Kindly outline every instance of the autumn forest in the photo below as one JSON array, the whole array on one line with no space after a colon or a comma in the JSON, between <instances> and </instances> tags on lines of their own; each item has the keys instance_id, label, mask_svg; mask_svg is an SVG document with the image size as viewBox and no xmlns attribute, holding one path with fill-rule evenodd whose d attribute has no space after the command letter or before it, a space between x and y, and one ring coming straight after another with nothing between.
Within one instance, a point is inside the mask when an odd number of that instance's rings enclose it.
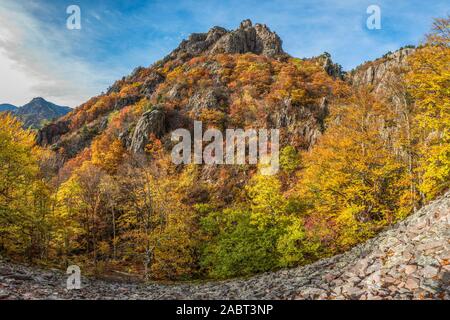
<instances>
[{"instance_id":1,"label":"autumn forest","mask_svg":"<svg viewBox=\"0 0 450 320\"><path fill-rule=\"evenodd\" d=\"M16 260L60 268L76 264L87 274L106 274L117 271L152 280L224 279L306 264L343 252L371 238L384 228L397 223L450 188L450 21L449 17L436 20L420 46L404 48L344 73L328 54L306 59L294 58L282 52L278 37L263 25L244 22L236 32L255 32L267 41L262 49L234 53L219 41L234 34L216 27L205 34L194 34L167 57L147 68L141 67L112 85L107 92L92 98L68 114L38 130L28 129L10 113L0 113L0 254ZM177 128L192 130L193 120L202 121L204 128L276 128L280 130L280 171L275 175L263 175L259 165L176 165L172 162L170 133Z\"/></svg>"}]
</instances>

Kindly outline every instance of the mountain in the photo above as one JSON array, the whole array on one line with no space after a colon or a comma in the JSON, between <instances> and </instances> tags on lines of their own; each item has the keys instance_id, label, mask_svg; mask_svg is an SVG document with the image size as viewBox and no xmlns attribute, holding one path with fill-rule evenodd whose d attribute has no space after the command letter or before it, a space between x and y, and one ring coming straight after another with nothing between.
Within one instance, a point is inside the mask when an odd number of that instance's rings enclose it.
<instances>
[{"instance_id":1,"label":"mountain","mask_svg":"<svg viewBox=\"0 0 450 320\"><path fill-rule=\"evenodd\" d=\"M94 140L108 137L108 141L118 139L126 150L134 154L143 154L152 135L161 140L166 152L170 154L172 131L181 127L193 131L193 120L202 120L205 126L213 126L223 128L280 128L281 146L292 146L298 150L309 150L322 134L325 129L330 102L336 98L333 92L345 84L371 84L376 80L368 78L373 74L377 81L383 72L397 66L412 49L392 54L382 59L363 65L348 73L343 72L341 66L333 62L329 53L307 59L298 59L285 54L280 37L265 25L244 20L236 30L228 30L215 26L205 33L193 33L168 55L148 68L138 67L130 75L115 82L104 94L92 98L67 115L41 129L37 138L38 143L59 151L65 161L78 156L83 150L91 148ZM218 171L203 166L200 176L207 181L217 180ZM237 173L229 173L237 179L229 183L245 183L249 176L243 182ZM113 126L110 118L119 114L121 120ZM225 185L217 186L217 193L211 196L218 197ZM233 195L226 201L232 201ZM233 167L225 170L234 171Z\"/></svg>"},{"instance_id":2,"label":"mountain","mask_svg":"<svg viewBox=\"0 0 450 320\"><path fill-rule=\"evenodd\" d=\"M320 136L327 111L328 98L340 75L340 66L333 64L328 55L303 60L292 58L283 51L281 38L265 25L244 20L236 30L228 30L215 26L206 33L196 33L191 35L166 57L147 68L137 67L132 74L117 81L104 94L91 99L55 123L45 127L39 133L38 142L43 145L53 145L54 149L64 150L65 158L72 158L89 145L94 138L107 130L109 115L116 112L127 112L127 120L121 123L118 136L126 149L137 153L142 153L150 135L154 134L169 144L171 131L180 127L192 129L192 119L210 118L209 123L220 123L222 127L255 124L260 127L281 127L285 132L281 135L284 141L290 140L296 147L307 149ZM250 102L241 100L244 93L256 101L254 110L245 106ZM308 86L314 76L325 82ZM239 109L247 109L246 114L240 113ZM297 84L305 87L296 89ZM302 67L309 72L301 72Z\"/></svg>"},{"instance_id":3,"label":"mountain","mask_svg":"<svg viewBox=\"0 0 450 320\"><path fill-rule=\"evenodd\" d=\"M401 221L432 199L448 189L447 168L440 159L446 160L448 144L440 139L447 136L448 121L425 113L429 106L448 106L444 79L437 81L423 73L428 65L436 66L434 76L445 77L450 56L446 47L433 46L401 49L345 73L327 52L317 57L298 59L284 52L281 39L265 25L245 20L234 31L215 26L207 32L192 34L167 56L148 67L138 67L129 75L115 82L106 92L87 101L71 112L38 131L37 142L53 151L49 177L63 197L59 206L70 224L84 226L88 215L94 227L71 240L70 252L84 247L80 255L93 260L123 259L123 265L154 279L225 278L302 265L346 251L373 237L385 227ZM173 158L176 142L171 139L175 130L183 129L183 142L193 135L195 121L201 121L204 131L215 127L213 143L204 146L214 145L214 156L226 143L220 140L233 129L278 129L280 141L279 169L274 176L265 176L255 162L241 165L216 164L180 165ZM361 292L354 282L344 289L356 297ZM433 104L429 104L427 93L434 87L438 88ZM405 279L405 287L418 285L414 279ZM62 242L55 245L65 251ZM354 280L351 274L343 282Z\"/></svg>"},{"instance_id":4,"label":"mountain","mask_svg":"<svg viewBox=\"0 0 450 320\"><path fill-rule=\"evenodd\" d=\"M15 106L10 104L0 104L0 112L9 111L13 111L13 112L17 110L19 108Z\"/></svg>"},{"instance_id":5,"label":"mountain","mask_svg":"<svg viewBox=\"0 0 450 320\"><path fill-rule=\"evenodd\" d=\"M40 97L38 97L33 99L28 103L21 107L17 107L7 104L0 105L0 111L12 111L23 123L25 128L29 128L29 127L37 129L40 128L47 122L55 120L63 116L73 110L69 107L57 105L47 101Z\"/></svg>"}]
</instances>

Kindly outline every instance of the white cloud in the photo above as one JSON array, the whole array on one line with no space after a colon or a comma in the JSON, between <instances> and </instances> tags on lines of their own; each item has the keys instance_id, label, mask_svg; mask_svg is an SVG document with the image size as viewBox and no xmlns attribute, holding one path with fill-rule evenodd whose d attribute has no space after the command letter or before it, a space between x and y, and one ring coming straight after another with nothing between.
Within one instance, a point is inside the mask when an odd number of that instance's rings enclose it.
<instances>
[{"instance_id":1,"label":"white cloud","mask_svg":"<svg viewBox=\"0 0 450 320\"><path fill-rule=\"evenodd\" d=\"M39 21L23 8L8 0L3 0L0 6L0 65L2 73L0 79L0 103L6 102L19 105L23 105L34 97L41 96L53 102L74 107L105 89L112 77L72 54L72 40L66 36L68 31L62 26L58 28L52 27Z\"/></svg>"}]
</instances>

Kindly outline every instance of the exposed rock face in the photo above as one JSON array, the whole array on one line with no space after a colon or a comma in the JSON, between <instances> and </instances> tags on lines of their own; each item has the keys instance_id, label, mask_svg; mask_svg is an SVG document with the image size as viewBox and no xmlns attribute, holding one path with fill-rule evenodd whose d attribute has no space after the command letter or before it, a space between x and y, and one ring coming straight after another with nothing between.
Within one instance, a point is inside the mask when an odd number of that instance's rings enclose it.
<instances>
[{"instance_id":1,"label":"exposed rock face","mask_svg":"<svg viewBox=\"0 0 450 320\"><path fill-rule=\"evenodd\" d=\"M229 31L220 27L211 28L208 33L197 33L190 35L189 39L183 41L178 48L174 50L171 54L164 59L164 62L173 59L183 59L202 54L213 54L224 53L235 54L252 53L264 55L271 57L284 54L282 47L282 42L278 35L270 30L266 25L260 24L253 25L250 20L244 20L241 24L239 28L233 31Z\"/></svg>"},{"instance_id":2,"label":"exposed rock face","mask_svg":"<svg viewBox=\"0 0 450 320\"><path fill-rule=\"evenodd\" d=\"M138 121L131 140L130 149L131 150L136 153L142 153L149 141L149 137L152 133L157 137L161 137L165 132L165 116L164 112L162 108L157 106L151 110L144 113Z\"/></svg>"},{"instance_id":3,"label":"exposed rock face","mask_svg":"<svg viewBox=\"0 0 450 320\"><path fill-rule=\"evenodd\" d=\"M271 57L282 54L283 53L281 40L276 33L270 31L270 30L266 25L258 24L253 26L251 20L244 20L238 29L228 33L221 37L214 45L210 51L211 54L224 53L245 53L249 52L263 55Z\"/></svg>"},{"instance_id":4,"label":"exposed rock face","mask_svg":"<svg viewBox=\"0 0 450 320\"><path fill-rule=\"evenodd\" d=\"M324 130L324 123L329 111L327 98L323 98L319 105L299 106L292 105L291 100L287 99L280 107L278 111L270 114L268 116L274 128L285 128L285 134L288 143L307 149L313 146L317 140L322 134Z\"/></svg>"},{"instance_id":5,"label":"exposed rock face","mask_svg":"<svg viewBox=\"0 0 450 320\"><path fill-rule=\"evenodd\" d=\"M115 110L119 110L125 107L125 106L132 105L140 100L141 97L137 95L133 96L128 96L123 98L117 99L117 100L114 107Z\"/></svg>"},{"instance_id":6,"label":"exposed rock face","mask_svg":"<svg viewBox=\"0 0 450 320\"><path fill-rule=\"evenodd\" d=\"M415 52L416 49L412 48L403 48L382 58L376 60L362 65L351 72L348 76L348 80L355 86L364 85L373 85L376 93L385 90L387 83L396 71L406 66L408 56Z\"/></svg>"},{"instance_id":7,"label":"exposed rock face","mask_svg":"<svg viewBox=\"0 0 450 320\"><path fill-rule=\"evenodd\" d=\"M66 134L60 137L50 135L54 140L49 143L43 145L49 145L52 150L64 150L63 157L64 161L74 157L85 148L89 146L94 138L99 134L105 130L108 124L108 116L103 116L96 119L80 129L76 131L70 131ZM61 123L59 121L54 125L58 125ZM40 131L45 131L45 129Z\"/></svg>"},{"instance_id":8,"label":"exposed rock face","mask_svg":"<svg viewBox=\"0 0 450 320\"><path fill-rule=\"evenodd\" d=\"M450 193L426 206L399 224L381 233L376 237L343 254L319 261L308 266L266 273L252 278L199 284L184 283L171 285L154 283L150 284L135 282L106 282L82 276L82 290L66 290L67 275L58 271L46 271L10 263L0 259L0 299L364 299L372 300L387 299L450 299Z\"/></svg>"},{"instance_id":9,"label":"exposed rock face","mask_svg":"<svg viewBox=\"0 0 450 320\"><path fill-rule=\"evenodd\" d=\"M162 75L156 72L152 72L145 80L144 84L143 84L141 93L146 97L150 97L153 93L158 85L164 81L165 79Z\"/></svg>"},{"instance_id":10,"label":"exposed rock face","mask_svg":"<svg viewBox=\"0 0 450 320\"><path fill-rule=\"evenodd\" d=\"M343 75L342 66L338 64L333 62L330 55L325 55L324 58L323 64L323 68L328 74L334 78L343 78Z\"/></svg>"},{"instance_id":11,"label":"exposed rock face","mask_svg":"<svg viewBox=\"0 0 450 320\"><path fill-rule=\"evenodd\" d=\"M61 136L69 132L69 125L67 121L58 121L58 122L50 124L38 131L37 138L37 143L42 146L47 145L51 145L55 143Z\"/></svg>"},{"instance_id":12,"label":"exposed rock face","mask_svg":"<svg viewBox=\"0 0 450 320\"><path fill-rule=\"evenodd\" d=\"M216 109L222 106L227 103L228 97L226 88L220 87L213 87L211 88L207 88L203 90L196 93L189 99L188 108L194 110L198 114L205 109Z\"/></svg>"}]
</instances>

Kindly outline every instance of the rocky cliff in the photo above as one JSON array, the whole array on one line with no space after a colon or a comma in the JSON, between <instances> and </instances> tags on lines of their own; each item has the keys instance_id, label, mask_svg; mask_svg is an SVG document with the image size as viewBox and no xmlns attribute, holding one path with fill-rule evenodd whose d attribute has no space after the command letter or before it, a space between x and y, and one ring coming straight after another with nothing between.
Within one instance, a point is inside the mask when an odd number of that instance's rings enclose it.
<instances>
[{"instance_id":1,"label":"rocky cliff","mask_svg":"<svg viewBox=\"0 0 450 320\"><path fill-rule=\"evenodd\" d=\"M416 51L416 48L407 47L398 50L392 53L389 53L382 57L371 62L367 62L361 65L347 74L346 79L355 86L368 85L372 85L376 93L381 93L386 90L386 85L395 78L395 75L403 72L407 64L407 57Z\"/></svg>"},{"instance_id":2,"label":"rocky cliff","mask_svg":"<svg viewBox=\"0 0 450 320\"><path fill-rule=\"evenodd\" d=\"M402 222L384 231L374 238L343 254L319 261L308 266L268 273L245 279L199 284L186 283L169 285L165 284L116 281L102 281L87 277L82 277L82 290L66 290L66 275L62 272L54 270L47 271L16 264L0 259L0 299L358 299L362 300L397 299L450 299L450 192L421 209Z\"/></svg>"}]
</instances>

